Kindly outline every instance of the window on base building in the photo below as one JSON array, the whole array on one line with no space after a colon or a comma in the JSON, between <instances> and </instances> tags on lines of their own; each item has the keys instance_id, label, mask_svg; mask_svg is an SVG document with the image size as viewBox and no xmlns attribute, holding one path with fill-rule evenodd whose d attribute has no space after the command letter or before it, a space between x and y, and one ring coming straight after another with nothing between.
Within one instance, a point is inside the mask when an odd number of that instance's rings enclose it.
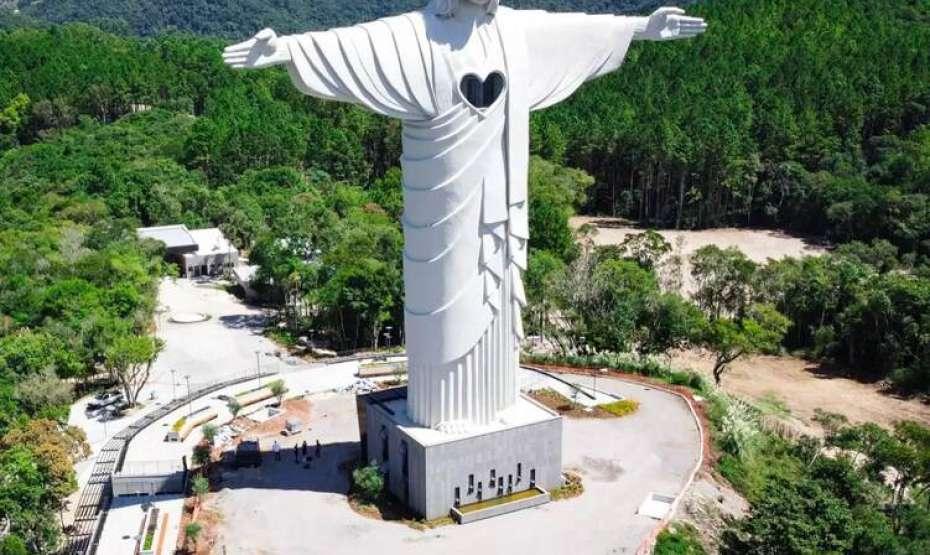
<instances>
[{"instance_id":1,"label":"window on base building","mask_svg":"<svg viewBox=\"0 0 930 555\"><path fill-rule=\"evenodd\" d=\"M454 506L458 508L461 504L461 500L460 489L459 487L455 487L454 492Z\"/></svg>"},{"instance_id":2,"label":"window on base building","mask_svg":"<svg viewBox=\"0 0 930 555\"><path fill-rule=\"evenodd\" d=\"M474 474L469 474L468 479L468 494L472 494L474 491Z\"/></svg>"}]
</instances>

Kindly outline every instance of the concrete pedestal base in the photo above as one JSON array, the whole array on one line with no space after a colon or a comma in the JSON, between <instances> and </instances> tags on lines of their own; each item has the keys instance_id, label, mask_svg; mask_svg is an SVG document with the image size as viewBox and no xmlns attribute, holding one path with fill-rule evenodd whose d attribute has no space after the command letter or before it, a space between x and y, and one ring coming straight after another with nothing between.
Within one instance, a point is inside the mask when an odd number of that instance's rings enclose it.
<instances>
[{"instance_id":1,"label":"concrete pedestal base","mask_svg":"<svg viewBox=\"0 0 930 555\"><path fill-rule=\"evenodd\" d=\"M406 410L406 388L398 388L358 396L358 406L362 450L368 462L379 465L386 474L386 485L391 493L417 513L428 519L448 516L452 508L535 488L550 490L561 485L562 439L562 421L559 415L525 397L521 397L514 406L502 412L498 420L487 426L464 430L454 434L417 426L408 418Z\"/></svg>"}]
</instances>

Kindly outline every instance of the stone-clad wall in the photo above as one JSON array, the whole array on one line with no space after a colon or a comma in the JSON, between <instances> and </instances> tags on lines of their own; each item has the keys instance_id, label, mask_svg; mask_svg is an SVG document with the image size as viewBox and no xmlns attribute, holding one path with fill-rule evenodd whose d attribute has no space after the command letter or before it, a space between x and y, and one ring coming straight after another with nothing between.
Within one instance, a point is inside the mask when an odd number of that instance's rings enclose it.
<instances>
[{"instance_id":1,"label":"stone-clad wall","mask_svg":"<svg viewBox=\"0 0 930 555\"><path fill-rule=\"evenodd\" d=\"M418 514L431 519L448 515L455 502L455 487L460 488L460 503L464 505L478 501L479 481L484 500L497 496L496 482L503 477L503 493L507 495L511 477L513 493L531 488L531 473L535 468L536 486L549 490L561 485L562 433L562 422L560 417L554 415L548 420L433 445L423 446L397 426L384 406L374 403L366 403L365 425L367 438L367 460L381 465L388 473L388 486L391 493L408 504ZM383 457L382 426L388 442L388 457L386 464ZM408 476L405 481L403 471L403 455L406 443ZM495 470L495 486L490 486L491 470ZM474 487L469 490L469 475L474 475ZM518 477L518 463L522 468Z\"/></svg>"},{"instance_id":2,"label":"stone-clad wall","mask_svg":"<svg viewBox=\"0 0 930 555\"><path fill-rule=\"evenodd\" d=\"M509 476L513 476L513 492L529 489L531 472L535 468L536 486L549 490L561 485L562 423L559 417L550 420L429 447L426 452L429 486L426 502L426 515L447 515L455 500L455 488L460 487L460 501L462 505L478 501L478 482L482 483L483 500L496 496L498 488L489 486L491 469L495 471L496 481L503 477L504 494L508 493ZM475 488L469 493L468 480L470 473L475 476ZM518 464L522 465L522 477L517 475Z\"/></svg>"}]
</instances>

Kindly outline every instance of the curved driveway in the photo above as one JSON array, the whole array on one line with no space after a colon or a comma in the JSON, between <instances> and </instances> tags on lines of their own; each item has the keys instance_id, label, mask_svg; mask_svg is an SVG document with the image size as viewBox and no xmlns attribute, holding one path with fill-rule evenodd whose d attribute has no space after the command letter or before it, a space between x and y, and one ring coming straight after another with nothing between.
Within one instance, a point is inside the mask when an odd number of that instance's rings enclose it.
<instances>
[{"instance_id":1,"label":"curved driveway","mask_svg":"<svg viewBox=\"0 0 930 555\"><path fill-rule=\"evenodd\" d=\"M566 419L564 431L564 466L582 473L586 490L581 497L463 526L446 526L426 532L418 532L401 524L371 520L354 514L345 503L346 478L337 470L338 460L352 455L358 436L354 415L355 401L351 395L328 395L311 401L313 409L311 437L321 439L333 455L307 472L289 462L267 462L259 472L241 470L213 501L224 517L215 551L231 554L284 553L352 554L371 550L381 554L417 554L470 555L477 553L595 554L633 553L658 523L635 512L650 491L675 496L684 488L700 457L701 437L687 403L675 395L645 386L608 378L598 379L599 390L638 400L642 406L636 414L618 419ZM525 370L521 377L524 387L537 387L550 380ZM562 376L589 386L590 377Z\"/></svg>"}]
</instances>

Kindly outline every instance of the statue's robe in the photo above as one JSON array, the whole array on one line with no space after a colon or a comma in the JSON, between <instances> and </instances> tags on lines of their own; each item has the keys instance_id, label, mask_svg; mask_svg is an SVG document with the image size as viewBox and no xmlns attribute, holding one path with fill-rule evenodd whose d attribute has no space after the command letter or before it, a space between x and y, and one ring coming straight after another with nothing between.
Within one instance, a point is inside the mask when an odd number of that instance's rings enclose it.
<instances>
[{"instance_id":1,"label":"statue's robe","mask_svg":"<svg viewBox=\"0 0 930 555\"><path fill-rule=\"evenodd\" d=\"M310 96L361 104L374 112L403 120L404 254L406 336L409 365L408 415L416 424L451 431L490 423L517 400L519 347L523 334L521 313L526 301L521 277L527 266L528 218L527 187L529 152L529 113L562 101L586 81L616 69L622 63L634 33L630 19L616 16L517 11L502 7L492 16L475 9L451 18L439 18L428 9L350 27L286 37L292 57L288 70L296 86ZM503 91L490 106L476 107L469 103L460 85L468 74L483 80L496 71L503 76Z\"/></svg>"}]
</instances>

